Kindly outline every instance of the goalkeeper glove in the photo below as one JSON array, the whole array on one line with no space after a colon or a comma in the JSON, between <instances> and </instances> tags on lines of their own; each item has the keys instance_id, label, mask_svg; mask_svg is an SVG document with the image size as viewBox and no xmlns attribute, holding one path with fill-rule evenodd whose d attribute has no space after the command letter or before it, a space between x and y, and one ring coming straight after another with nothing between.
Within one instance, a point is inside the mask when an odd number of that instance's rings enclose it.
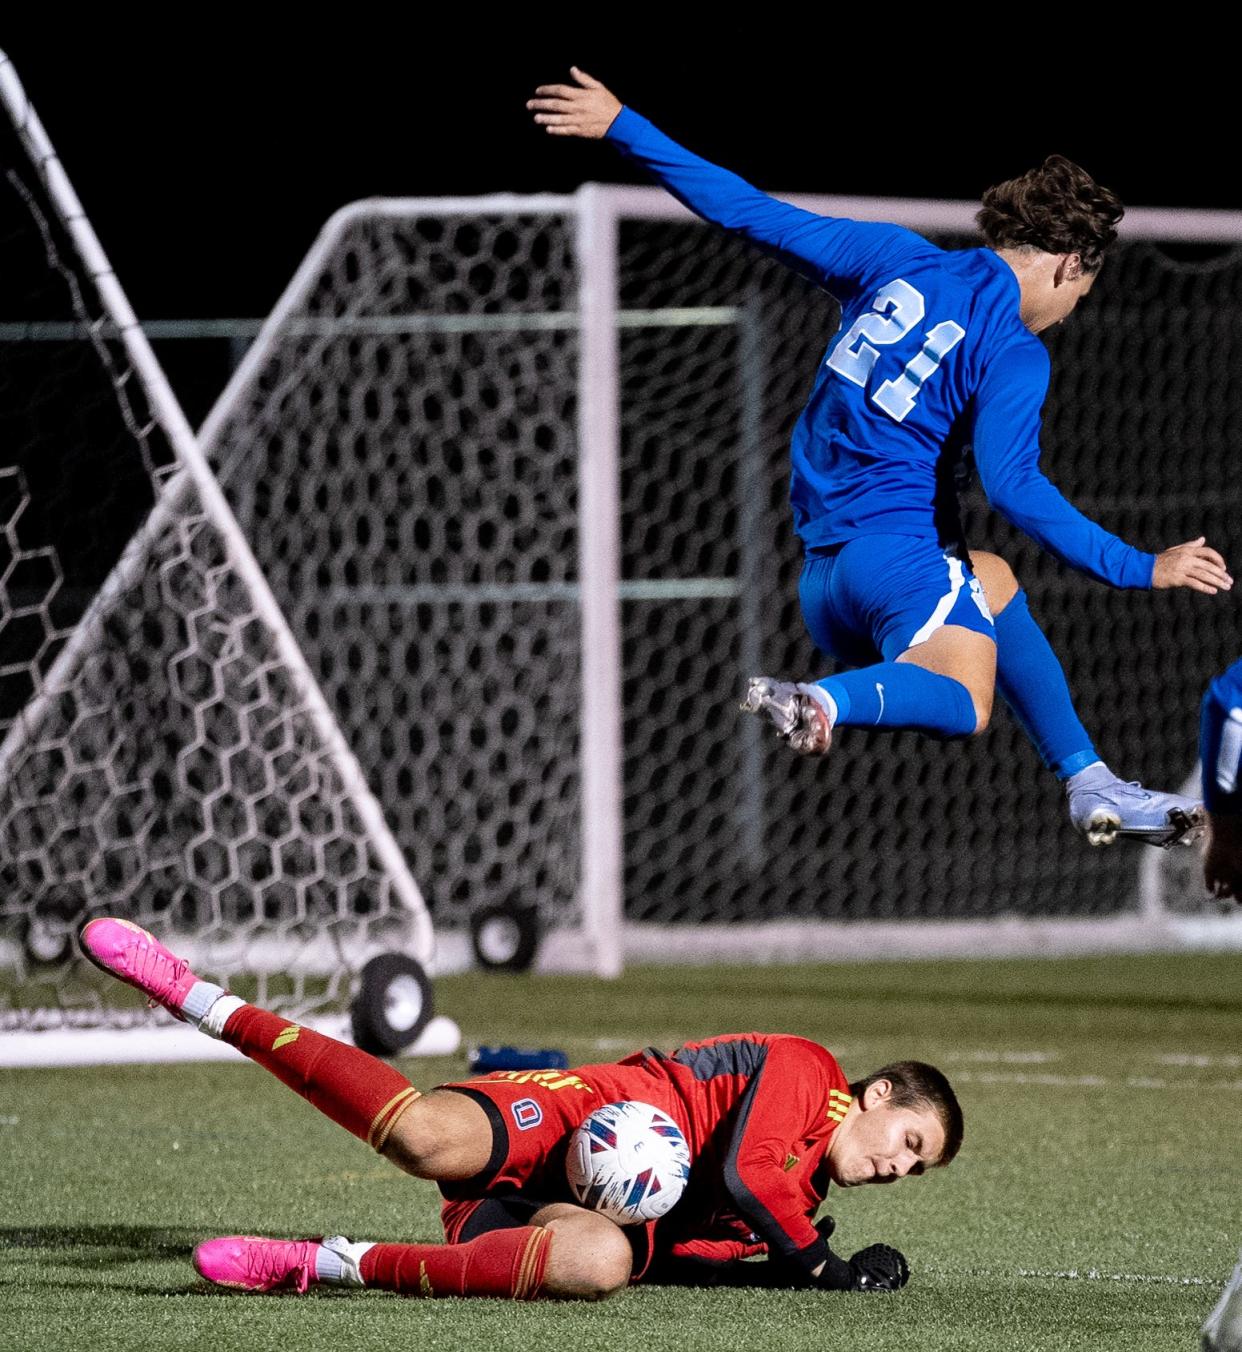
<instances>
[{"instance_id":1,"label":"goalkeeper glove","mask_svg":"<svg viewBox=\"0 0 1242 1352\"><path fill-rule=\"evenodd\" d=\"M849 1289L859 1291L895 1291L905 1286L909 1279L910 1272L907 1260L897 1249L883 1244L873 1244L855 1253L848 1262L852 1280Z\"/></svg>"}]
</instances>

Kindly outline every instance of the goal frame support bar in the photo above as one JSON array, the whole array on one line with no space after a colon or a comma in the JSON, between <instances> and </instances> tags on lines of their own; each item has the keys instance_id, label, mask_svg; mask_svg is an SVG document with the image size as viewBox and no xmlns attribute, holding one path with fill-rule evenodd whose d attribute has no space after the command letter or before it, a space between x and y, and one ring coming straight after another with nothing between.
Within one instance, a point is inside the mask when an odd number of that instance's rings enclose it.
<instances>
[{"instance_id":1,"label":"goal frame support bar","mask_svg":"<svg viewBox=\"0 0 1242 1352\"><path fill-rule=\"evenodd\" d=\"M426 962L434 952L434 936L426 904L383 814L341 732L209 464L205 450L191 428L35 110L28 99L10 59L0 51L0 97L35 170L40 176L140 379L149 405L177 460L179 471L164 487L144 527L133 540L44 681L31 706L19 715L0 749L0 778L4 777L21 744L43 717L54 695L70 677L105 619L109 602L142 570L161 523L167 520L191 484L205 514L224 539L231 563L239 574L309 717L365 828L370 845L391 879L395 894L410 913L414 956Z\"/></svg>"}]
</instances>

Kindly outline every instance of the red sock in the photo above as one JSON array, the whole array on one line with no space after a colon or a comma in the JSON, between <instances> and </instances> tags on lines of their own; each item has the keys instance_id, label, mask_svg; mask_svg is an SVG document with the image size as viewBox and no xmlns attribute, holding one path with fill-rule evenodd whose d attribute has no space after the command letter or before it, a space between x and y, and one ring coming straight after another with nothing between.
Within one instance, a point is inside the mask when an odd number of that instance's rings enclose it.
<instances>
[{"instance_id":1,"label":"red sock","mask_svg":"<svg viewBox=\"0 0 1242 1352\"><path fill-rule=\"evenodd\" d=\"M358 1049L312 1031L255 1006L244 1005L227 1018L222 1039L271 1072L334 1121L378 1151L382 1149L398 1118L420 1095L404 1077L386 1063Z\"/></svg>"},{"instance_id":2,"label":"red sock","mask_svg":"<svg viewBox=\"0 0 1242 1352\"><path fill-rule=\"evenodd\" d=\"M536 1299L541 1293L553 1232L543 1227L529 1226L488 1232L462 1245L426 1244L376 1244L363 1255L359 1265L364 1286L410 1296L433 1297L476 1295L528 1300Z\"/></svg>"}]
</instances>

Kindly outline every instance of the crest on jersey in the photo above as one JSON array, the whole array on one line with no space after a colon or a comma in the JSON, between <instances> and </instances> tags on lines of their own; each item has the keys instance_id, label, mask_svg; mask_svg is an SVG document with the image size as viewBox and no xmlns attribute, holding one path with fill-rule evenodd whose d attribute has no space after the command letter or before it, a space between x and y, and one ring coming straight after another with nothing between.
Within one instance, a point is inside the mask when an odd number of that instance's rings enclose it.
<instances>
[{"instance_id":1,"label":"crest on jersey","mask_svg":"<svg viewBox=\"0 0 1242 1352\"><path fill-rule=\"evenodd\" d=\"M525 1131L534 1128L542 1122L543 1116L542 1110L538 1103L528 1097L511 1104L511 1113L519 1130Z\"/></svg>"}]
</instances>

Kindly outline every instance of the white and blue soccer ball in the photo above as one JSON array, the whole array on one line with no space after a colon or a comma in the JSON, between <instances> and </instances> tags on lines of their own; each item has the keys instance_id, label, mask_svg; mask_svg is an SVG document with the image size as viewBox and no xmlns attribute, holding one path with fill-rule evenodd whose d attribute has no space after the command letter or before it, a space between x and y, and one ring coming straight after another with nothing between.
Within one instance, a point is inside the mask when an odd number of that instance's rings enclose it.
<instances>
[{"instance_id":1,"label":"white and blue soccer ball","mask_svg":"<svg viewBox=\"0 0 1242 1352\"><path fill-rule=\"evenodd\" d=\"M658 1219L669 1212L682 1195L690 1174L690 1149L679 1127L667 1114L652 1105L637 1101L624 1101L605 1105L593 1111L573 1133L569 1145L566 1166L570 1189L578 1204L607 1216L619 1225L637 1224Z\"/></svg>"}]
</instances>

